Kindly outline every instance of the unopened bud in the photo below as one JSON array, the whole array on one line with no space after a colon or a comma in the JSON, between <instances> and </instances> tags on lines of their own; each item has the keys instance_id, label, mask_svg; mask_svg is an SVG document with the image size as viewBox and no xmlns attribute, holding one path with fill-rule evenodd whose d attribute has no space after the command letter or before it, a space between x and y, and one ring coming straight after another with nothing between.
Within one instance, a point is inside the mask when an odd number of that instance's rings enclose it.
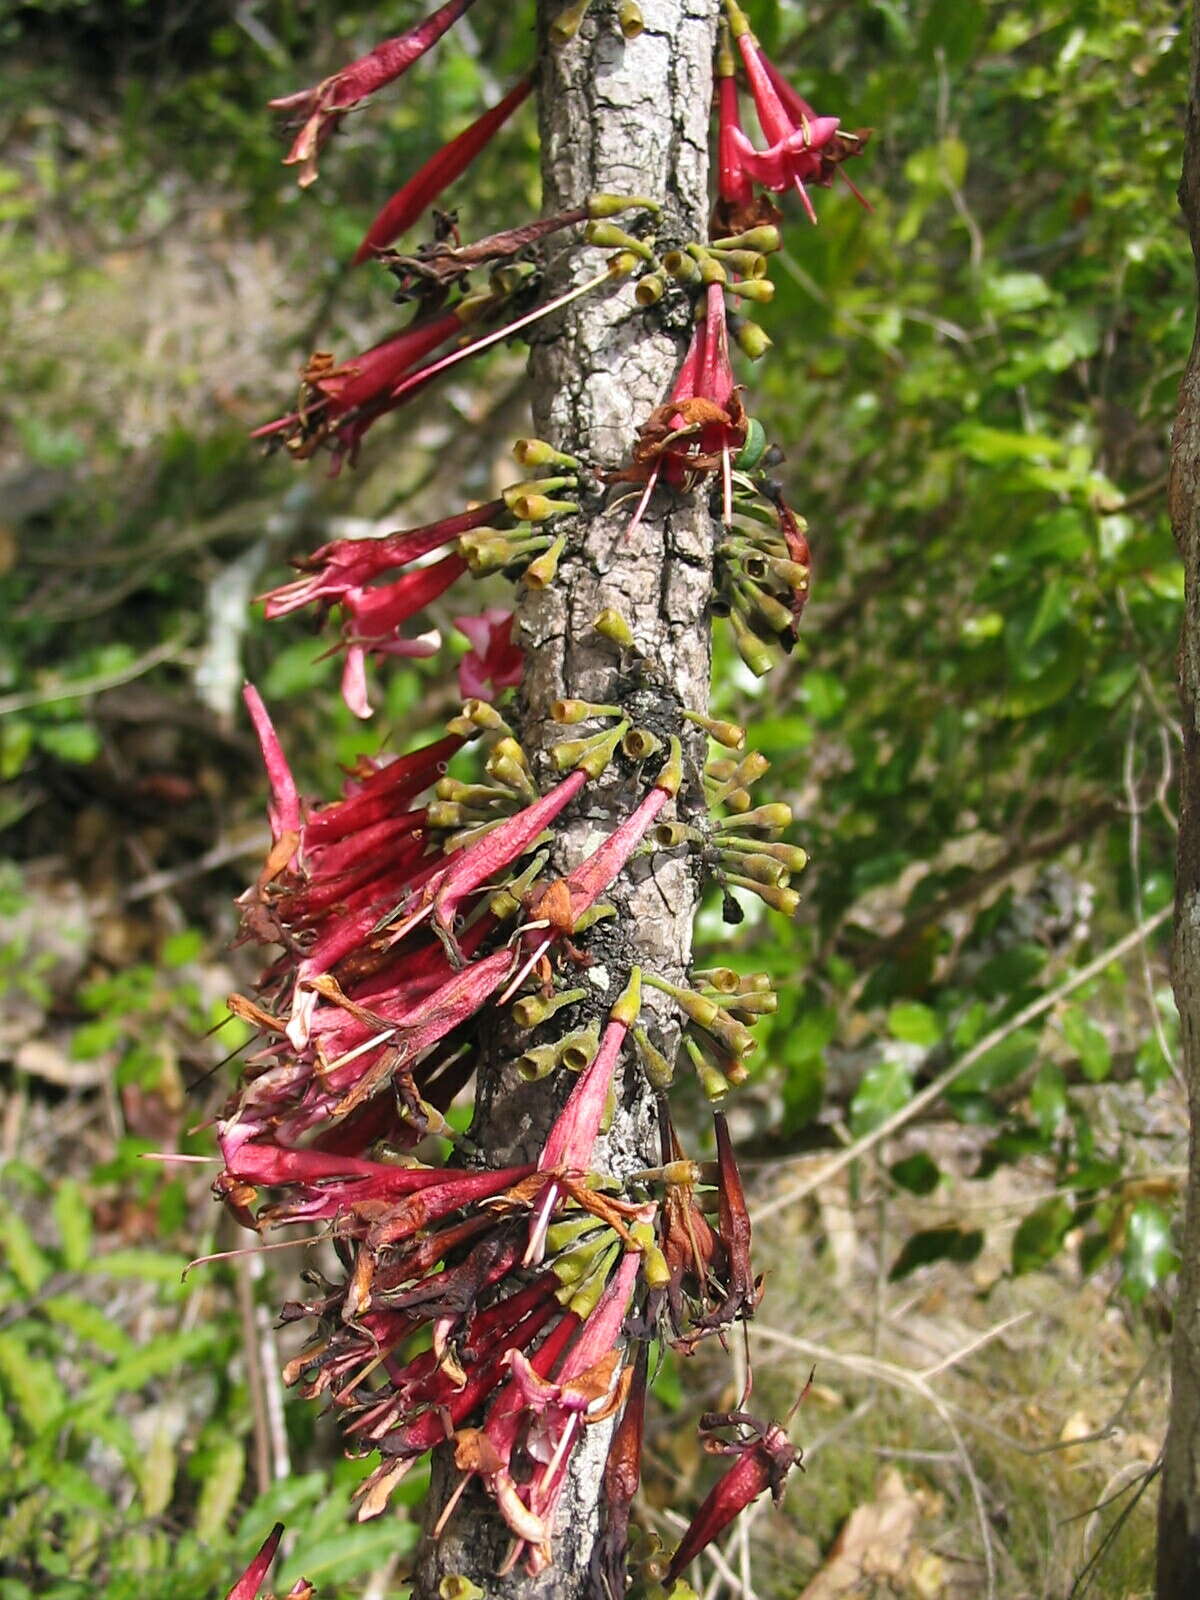
<instances>
[{"instance_id":1,"label":"unopened bud","mask_svg":"<svg viewBox=\"0 0 1200 1600\"><path fill-rule=\"evenodd\" d=\"M631 235L612 222L605 220L596 220L588 223L584 233L585 243L602 248L611 248L632 252L644 261L651 262L655 259L653 250L646 242Z\"/></svg>"},{"instance_id":2,"label":"unopened bud","mask_svg":"<svg viewBox=\"0 0 1200 1600\"><path fill-rule=\"evenodd\" d=\"M513 447L512 453L519 466L526 468L537 468L547 466L557 466L569 469L578 469L581 464L576 458L557 450L545 441L533 438L517 439Z\"/></svg>"},{"instance_id":3,"label":"unopened bud","mask_svg":"<svg viewBox=\"0 0 1200 1600\"><path fill-rule=\"evenodd\" d=\"M682 782L683 772L681 742L673 735L670 740L668 759L656 778L654 786L672 796L677 795Z\"/></svg>"},{"instance_id":4,"label":"unopened bud","mask_svg":"<svg viewBox=\"0 0 1200 1600\"><path fill-rule=\"evenodd\" d=\"M768 266L765 256L753 250L732 248L720 248L713 246L711 250L728 270L738 273L745 279L758 280L766 276Z\"/></svg>"},{"instance_id":5,"label":"unopened bud","mask_svg":"<svg viewBox=\"0 0 1200 1600\"><path fill-rule=\"evenodd\" d=\"M684 710L682 714L684 719L704 729L708 736L726 748L740 750L744 747L746 735L745 729L733 723L712 718L698 712Z\"/></svg>"},{"instance_id":6,"label":"unopened bud","mask_svg":"<svg viewBox=\"0 0 1200 1600\"><path fill-rule=\"evenodd\" d=\"M774 666L774 659L766 643L747 623L738 610L734 608L729 615L734 634L734 641L739 655L746 666L757 677L765 676Z\"/></svg>"},{"instance_id":7,"label":"unopened bud","mask_svg":"<svg viewBox=\"0 0 1200 1600\"><path fill-rule=\"evenodd\" d=\"M768 278L742 279L729 285L729 294L744 300L759 304L769 303L774 297L775 291L774 283Z\"/></svg>"},{"instance_id":8,"label":"unopened bud","mask_svg":"<svg viewBox=\"0 0 1200 1600\"><path fill-rule=\"evenodd\" d=\"M628 210L641 209L657 213L661 211L661 203L646 196L625 196L609 193L601 193L589 197L585 204L589 217L593 219L603 219L612 217Z\"/></svg>"},{"instance_id":9,"label":"unopened bud","mask_svg":"<svg viewBox=\"0 0 1200 1600\"><path fill-rule=\"evenodd\" d=\"M742 321L737 329L735 337L740 348L749 359L756 361L762 358L772 346L773 341L758 324L750 321Z\"/></svg>"},{"instance_id":10,"label":"unopened bud","mask_svg":"<svg viewBox=\"0 0 1200 1600\"><path fill-rule=\"evenodd\" d=\"M516 762L506 756L498 756L493 753L487 764L488 773L507 788L519 794L528 801L536 800L539 796L536 788L526 771Z\"/></svg>"},{"instance_id":11,"label":"unopened bud","mask_svg":"<svg viewBox=\"0 0 1200 1600\"><path fill-rule=\"evenodd\" d=\"M547 550L530 562L522 575L522 583L527 587L536 591L544 590L553 580L557 572L558 564L566 543L566 535L559 535Z\"/></svg>"},{"instance_id":12,"label":"unopened bud","mask_svg":"<svg viewBox=\"0 0 1200 1600\"><path fill-rule=\"evenodd\" d=\"M541 522L555 516L579 513L580 508L577 503L552 499L543 495L522 493L513 498L510 509L522 520L532 523Z\"/></svg>"},{"instance_id":13,"label":"unopened bud","mask_svg":"<svg viewBox=\"0 0 1200 1600\"><path fill-rule=\"evenodd\" d=\"M698 264L701 283L707 285L718 284L725 285L728 281L728 276L724 267L717 258L705 252Z\"/></svg>"},{"instance_id":14,"label":"unopened bud","mask_svg":"<svg viewBox=\"0 0 1200 1600\"><path fill-rule=\"evenodd\" d=\"M793 822L793 814L790 806L780 801L759 806L736 818L728 819L722 823L722 832L731 832L744 829L762 829L769 832L780 831L788 827Z\"/></svg>"},{"instance_id":15,"label":"unopened bud","mask_svg":"<svg viewBox=\"0 0 1200 1600\"><path fill-rule=\"evenodd\" d=\"M735 873L727 873L724 880L730 885L745 888L756 894L771 908L790 918L794 915L800 904L800 896L794 889L782 887L773 887L758 882L751 878Z\"/></svg>"},{"instance_id":16,"label":"unopened bud","mask_svg":"<svg viewBox=\"0 0 1200 1600\"><path fill-rule=\"evenodd\" d=\"M695 1040L685 1035L683 1044L697 1074L702 1092L711 1103L718 1104L728 1095L730 1085L725 1075L709 1062L703 1054Z\"/></svg>"},{"instance_id":17,"label":"unopened bud","mask_svg":"<svg viewBox=\"0 0 1200 1600\"><path fill-rule=\"evenodd\" d=\"M674 1076L674 1065L649 1040L645 1030L635 1026L632 1032L647 1078L653 1089L661 1091L670 1086Z\"/></svg>"},{"instance_id":18,"label":"unopened bud","mask_svg":"<svg viewBox=\"0 0 1200 1600\"><path fill-rule=\"evenodd\" d=\"M609 1014L612 1021L631 1027L637 1020L641 1006L641 985L642 975L640 967L634 966L631 970L630 979L625 989L611 1009Z\"/></svg>"},{"instance_id":19,"label":"unopened bud","mask_svg":"<svg viewBox=\"0 0 1200 1600\"><path fill-rule=\"evenodd\" d=\"M722 865L737 873L758 883L778 887L787 886L789 875L787 869L779 862L759 853L721 849L718 852L718 859Z\"/></svg>"},{"instance_id":20,"label":"unopened bud","mask_svg":"<svg viewBox=\"0 0 1200 1600\"><path fill-rule=\"evenodd\" d=\"M719 249L748 249L763 254L769 254L780 250L782 246L782 238L779 228L771 224L761 224L736 235L723 238L713 241L713 247Z\"/></svg>"},{"instance_id":21,"label":"unopened bud","mask_svg":"<svg viewBox=\"0 0 1200 1600\"><path fill-rule=\"evenodd\" d=\"M597 778L610 762L620 741L628 727L628 722L622 721L612 730L584 739L563 741L551 747L550 758L556 770L565 771L574 767L581 767L593 778Z\"/></svg>"},{"instance_id":22,"label":"unopened bud","mask_svg":"<svg viewBox=\"0 0 1200 1600\"><path fill-rule=\"evenodd\" d=\"M578 480L572 475L563 475L537 480L531 480L516 484L502 490L502 497L511 511L517 502L527 495L548 495L563 488L574 488Z\"/></svg>"},{"instance_id":23,"label":"unopened bud","mask_svg":"<svg viewBox=\"0 0 1200 1600\"><path fill-rule=\"evenodd\" d=\"M613 608L605 608L597 617L593 624L595 631L614 642L627 648L634 648L634 637L628 624L618 611Z\"/></svg>"}]
</instances>

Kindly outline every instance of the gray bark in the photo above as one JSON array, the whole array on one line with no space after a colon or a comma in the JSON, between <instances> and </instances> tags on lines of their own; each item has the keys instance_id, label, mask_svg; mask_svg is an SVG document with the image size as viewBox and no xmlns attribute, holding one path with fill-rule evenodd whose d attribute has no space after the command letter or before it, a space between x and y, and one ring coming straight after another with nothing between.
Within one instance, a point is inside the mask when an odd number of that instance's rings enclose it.
<instances>
[{"instance_id":1,"label":"gray bark","mask_svg":"<svg viewBox=\"0 0 1200 1600\"><path fill-rule=\"evenodd\" d=\"M1157 1592L1160 1600L1189 1600L1200 1592L1200 332L1199 328L1182 384L1172 450L1170 505L1173 528L1185 569L1186 601L1179 656L1184 737L1173 975L1190 1103L1190 1155L1181 1270L1172 1344L1172 1395L1160 1495ZM1180 199L1189 229L1200 284L1200 8L1193 16L1192 75Z\"/></svg>"},{"instance_id":2,"label":"gray bark","mask_svg":"<svg viewBox=\"0 0 1200 1600\"><path fill-rule=\"evenodd\" d=\"M596 509L576 520L556 582L540 594L521 593L517 610L527 659L517 730L530 756L544 764L547 747L575 731L548 722L549 707L560 696L607 703L633 696L639 725L682 735L692 774L678 800L681 815L697 807L703 739L679 718L680 706L706 710L710 664L708 609L712 580L712 529L705 492L682 499L659 493L632 539L624 536L633 505L618 485ZM677 242L705 236L712 57L718 0L644 0L645 32L625 42L609 5L598 0L574 41L561 50L544 47L540 97L545 209L555 212L598 192L650 195L666 206L661 231ZM690 334L636 308L629 283L588 296L540 328L532 360L535 434L607 471L627 465L638 425L667 394ZM497 1580L510 1538L481 1496L466 1496L436 1544L426 1540L419 1563L415 1600L433 1600L443 1575L461 1573L497 1600L582 1596L598 1525L602 1473L612 1423L588 1428L560 1508L551 1570L533 1580L520 1571ZM677 981L686 973L699 885L694 871L678 853L636 863L610 894L620 917L595 929L582 982L595 989L598 1006L613 1003L637 962ZM491 1160L533 1160L570 1085L555 1078L523 1086L505 1062L514 1040L499 1038L492 1063L481 1070L474 1135ZM617 1111L597 1164L619 1175L657 1161L655 1106L631 1051L621 1068ZM591 851L640 801L649 784L610 773L560 827L554 866L567 870ZM591 629L596 615L612 605L628 620L647 665L642 671ZM566 252L550 287L558 290L597 272L604 257L592 249ZM447 1451L436 1458L426 1526L432 1526L457 1477ZM669 1020L652 992L642 1015L663 1045L669 1044ZM542 36L559 7L557 1L541 19Z\"/></svg>"}]
</instances>

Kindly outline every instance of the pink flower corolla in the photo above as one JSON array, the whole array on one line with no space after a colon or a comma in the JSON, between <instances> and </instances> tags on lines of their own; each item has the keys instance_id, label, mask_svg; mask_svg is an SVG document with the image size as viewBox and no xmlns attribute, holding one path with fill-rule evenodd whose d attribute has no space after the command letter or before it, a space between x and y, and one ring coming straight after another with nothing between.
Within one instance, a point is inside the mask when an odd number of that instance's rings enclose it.
<instances>
[{"instance_id":1,"label":"pink flower corolla","mask_svg":"<svg viewBox=\"0 0 1200 1600\"><path fill-rule=\"evenodd\" d=\"M503 1381L510 1351L527 1349L562 1312L553 1290L554 1279L545 1278L501 1303L504 1309L518 1299L534 1298L534 1305L506 1329L501 1340L469 1366L466 1384L461 1384L442 1367L428 1385L419 1409L404 1406L399 1422L394 1395L386 1393L382 1399L372 1397L371 1406L346 1429L351 1434L376 1441L384 1460L356 1491L361 1500L358 1516L361 1521L378 1514L386 1507L388 1496L418 1458L446 1438L446 1429L459 1427ZM468 1347L463 1356L474 1354Z\"/></svg>"},{"instance_id":2,"label":"pink flower corolla","mask_svg":"<svg viewBox=\"0 0 1200 1600\"><path fill-rule=\"evenodd\" d=\"M250 437L284 443L294 458L307 459L324 443L332 442L336 471L344 457L354 460L361 440L374 421L404 402L395 393L405 383L421 373L421 362L455 335L493 301L489 295L466 296L451 309L419 318L397 334L338 365L327 353L317 352L301 374L301 400L297 410L252 430Z\"/></svg>"},{"instance_id":3,"label":"pink flower corolla","mask_svg":"<svg viewBox=\"0 0 1200 1600\"><path fill-rule=\"evenodd\" d=\"M430 916L443 938L453 939L453 925L460 906L483 885L502 874L530 847L581 791L588 780L588 772L581 766L539 799L497 826L475 843L451 855L426 884L415 907L400 918L391 931L391 942L397 942Z\"/></svg>"},{"instance_id":4,"label":"pink flower corolla","mask_svg":"<svg viewBox=\"0 0 1200 1600\"><path fill-rule=\"evenodd\" d=\"M311 1150L292 1150L248 1141L231 1150L223 1176L237 1184L284 1188L287 1197L264 1212L259 1221L272 1225L329 1220L349 1220L356 1212L367 1211L373 1219L379 1208L388 1207L389 1235L393 1242L463 1208L498 1195L535 1171L531 1165L481 1171L389 1165Z\"/></svg>"},{"instance_id":5,"label":"pink flower corolla","mask_svg":"<svg viewBox=\"0 0 1200 1600\"><path fill-rule=\"evenodd\" d=\"M645 482L646 487L630 525L630 532L638 524L660 475L675 489L688 490L709 473L720 469L724 480L725 522L731 521L731 462L746 441L747 419L731 367L724 287L716 282L706 288L705 317L696 325L689 348L670 395L641 425L633 453L633 465L619 476Z\"/></svg>"},{"instance_id":6,"label":"pink flower corolla","mask_svg":"<svg viewBox=\"0 0 1200 1600\"><path fill-rule=\"evenodd\" d=\"M677 793L681 776L681 764L675 751L638 807L581 863L562 878L553 881L529 902L530 921L523 935L527 954L508 985L502 1001L515 991L557 939L570 936L580 918L612 884L669 800Z\"/></svg>"},{"instance_id":7,"label":"pink flower corolla","mask_svg":"<svg viewBox=\"0 0 1200 1600\"><path fill-rule=\"evenodd\" d=\"M268 102L271 108L305 119L285 159L285 164L301 165L300 184L308 187L317 177L317 157L345 114L404 73L433 46L470 6L473 0L449 0L408 32L381 42L369 52L315 86Z\"/></svg>"},{"instance_id":8,"label":"pink flower corolla","mask_svg":"<svg viewBox=\"0 0 1200 1600\"><path fill-rule=\"evenodd\" d=\"M759 152L739 126L729 125L726 132L728 158L739 166L741 175L776 193L795 188L812 222L817 220L805 186L822 176L821 154L838 132L839 118L816 116L799 96L790 97L790 108L784 104L767 69L765 57L737 0L725 0L726 14L745 69L760 126L769 145Z\"/></svg>"},{"instance_id":9,"label":"pink flower corolla","mask_svg":"<svg viewBox=\"0 0 1200 1600\"><path fill-rule=\"evenodd\" d=\"M489 608L479 615L454 618L454 626L470 641L471 649L458 664L459 691L463 697L491 701L504 689L518 685L523 677L524 656L520 647L512 642L513 612L501 608Z\"/></svg>"},{"instance_id":10,"label":"pink flower corolla","mask_svg":"<svg viewBox=\"0 0 1200 1600\"><path fill-rule=\"evenodd\" d=\"M442 595L468 569L464 557L450 554L433 565L414 569L391 583L377 587L346 589L339 600L345 618L343 630L346 663L342 683L342 696L352 713L364 719L372 714L366 690L365 663L367 655L410 658L431 656L442 644L437 630L409 639L398 632L403 625Z\"/></svg>"},{"instance_id":11,"label":"pink flower corolla","mask_svg":"<svg viewBox=\"0 0 1200 1600\"><path fill-rule=\"evenodd\" d=\"M606 1107L615 1066L628 1030L627 1021L614 1019L606 1025L597 1054L581 1074L566 1103L549 1132L537 1165L537 1171L551 1175L537 1199L530 1221L529 1239L524 1259L526 1265L536 1264L543 1258L547 1233L553 1213L564 1193L563 1185L556 1176L579 1176L587 1171Z\"/></svg>"},{"instance_id":12,"label":"pink flower corolla","mask_svg":"<svg viewBox=\"0 0 1200 1600\"><path fill-rule=\"evenodd\" d=\"M573 1451L585 1425L611 1413L618 1396L622 1361L618 1343L641 1262L637 1252L628 1250L566 1354L555 1378L549 1382L536 1373L519 1351L507 1357L515 1378L521 1384L527 1406L536 1414L526 1448L539 1466L522 1494L529 1512L542 1531L540 1540L525 1536L527 1569L534 1574L545 1570L552 1560L549 1539Z\"/></svg>"},{"instance_id":13,"label":"pink flower corolla","mask_svg":"<svg viewBox=\"0 0 1200 1600\"><path fill-rule=\"evenodd\" d=\"M324 608L341 600L347 593L365 588L372 580L402 568L444 546L454 543L462 534L488 525L506 513L504 500L495 500L419 527L390 533L381 538L338 539L293 564L306 574L261 596L267 619L276 619L313 603Z\"/></svg>"},{"instance_id":14,"label":"pink flower corolla","mask_svg":"<svg viewBox=\"0 0 1200 1600\"><path fill-rule=\"evenodd\" d=\"M533 75L526 75L504 97L434 155L387 202L374 219L352 259L352 264L357 265L383 250L415 223L426 209L449 185L457 179L528 96L533 86Z\"/></svg>"}]
</instances>

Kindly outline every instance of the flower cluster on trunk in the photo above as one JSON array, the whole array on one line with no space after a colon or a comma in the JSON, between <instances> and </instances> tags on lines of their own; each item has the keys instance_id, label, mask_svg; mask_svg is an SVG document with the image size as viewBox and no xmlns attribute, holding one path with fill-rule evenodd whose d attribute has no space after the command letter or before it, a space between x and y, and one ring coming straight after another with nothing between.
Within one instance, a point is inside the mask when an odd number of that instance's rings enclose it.
<instances>
[{"instance_id":1,"label":"flower cluster on trunk","mask_svg":"<svg viewBox=\"0 0 1200 1600\"><path fill-rule=\"evenodd\" d=\"M283 1320L312 1328L286 1379L331 1408L349 1451L378 1458L358 1492L358 1516L372 1517L425 1453L446 1443L460 1478L436 1532L471 1483L485 1490L511 1535L506 1566L541 1573L555 1560L555 1517L574 1452L589 1426L614 1418L592 1580L597 1597L689 1595L685 1569L745 1505L768 1488L777 1496L798 1456L782 1426L737 1412L701 1419L706 1448L734 1457L673 1552L655 1553L631 1574L627 1546L638 1482L652 1340L685 1352L754 1315L764 1288L752 1265L749 1215L722 1103L747 1074L756 1021L776 1005L768 978L714 966L681 983L632 965L614 1002L587 976L607 941L614 886L648 854L686 853L721 887L728 921L741 919L746 893L790 917L805 852L784 839L791 811L750 794L768 768L738 727L679 704L651 727L639 724L637 687L650 669L617 612L594 620L613 653L613 703L561 699L551 713L569 734L533 762L497 702L520 683L524 656L505 607L454 619L472 648L457 668L463 707L439 738L402 756L362 757L329 800L301 794L262 697L245 690L269 782L272 849L241 904L242 936L274 951L255 993L229 1000L256 1038L217 1127L223 1169L213 1189L245 1228L316 1227L329 1243L337 1275L309 1272L310 1298L283 1306ZM354 259L379 261L413 309L408 325L349 360L318 352L305 364L296 410L256 431L269 445L353 461L370 426L426 390L442 372L578 297L633 279L636 306L674 305L692 316L692 333L664 400L642 422L627 466L603 473L568 441L518 440L513 453L524 476L491 501L377 539L339 539L296 561L299 575L264 596L268 618L310 609L345 657L344 697L356 715L370 716L367 663L437 652L442 634L419 621L470 577L545 588L589 509L627 495L639 520L655 497L711 493L718 524L714 614L728 618L740 656L757 673L794 644L811 577L806 527L769 473L780 458L746 408L731 352L758 359L770 342L748 313L770 298L769 258L781 245L774 195L825 186L867 139L814 112L763 54L736 0L727 0L716 60L718 179L709 238L660 246L653 197L596 195L572 210L469 244L443 231L408 255L392 247L530 94L532 73L413 176L382 208ZM346 115L407 70L471 3L450 0L423 23L278 106L301 123L289 158L311 182L317 155ZM505 1039L518 1080L546 1083L558 1111L535 1159L508 1166L460 1129L475 1069ZM601 1153L619 1074L636 1063L658 1099L659 1163L616 1180ZM714 1109L715 1161L688 1158L668 1105L677 1066L690 1066ZM557 870L556 836L617 775L625 814L571 871ZM565 296L542 297L546 240L569 230L608 259ZM231 1591L230 1600L253 1600L269 1571L276 1532ZM700 726L715 746L701 773L683 759L683 734ZM749 92L766 146L755 147L740 123L740 85ZM559 44L573 37L587 8L576 3L550 31ZM642 21L626 4L620 26L634 40Z\"/></svg>"}]
</instances>

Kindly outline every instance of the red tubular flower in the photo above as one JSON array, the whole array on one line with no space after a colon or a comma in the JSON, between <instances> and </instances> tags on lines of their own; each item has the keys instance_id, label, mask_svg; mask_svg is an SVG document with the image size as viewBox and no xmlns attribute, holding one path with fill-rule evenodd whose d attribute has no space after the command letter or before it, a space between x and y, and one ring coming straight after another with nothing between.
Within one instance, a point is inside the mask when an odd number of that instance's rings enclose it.
<instances>
[{"instance_id":1,"label":"red tubular flower","mask_svg":"<svg viewBox=\"0 0 1200 1600\"><path fill-rule=\"evenodd\" d=\"M290 451L299 458L308 457L335 432L335 453L352 455L371 424L397 404L392 394L420 362L462 329L488 302L488 297L469 296L451 309L423 318L339 366L328 354L316 353L302 373L302 399L298 410L254 429L250 438L284 439Z\"/></svg>"},{"instance_id":2,"label":"red tubular flower","mask_svg":"<svg viewBox=\"0 0 1200 1600\"><path fill-rule=\"evenodd\" d=\"M419 904L391 929L390 941L396 943L429 916L444 936L452 937L454 919L462 902L523 854L578 794L588 780L587 772L579 767L546 795L514 815L473 844L451 856L432 877L419 898Z\"/></svg>"},{"instance_id":3,"label":"red tubular flower","mask_svg":"<svg viewBox=\"0 0 1200 1600\"><path fill-rule=\"evenodd\" d=\"M646 479L647 488L630 527L637 524L660 472L673 487L687 490L719 466L722 472L725 489L725 522L731 521L731 462L746 440L746 417L734 379L730 358L724 289L720 283L712 283L706 290L706 315L697 328L670 397L643 422L634 451L634 466L621 476Z\"/></svg>"},{"instance_id":4,"label":"red tubular flower","mask_svg":"<svg viewBox=\"0 0 1200 1600\"><path fill-rule=\"evenodd\" d=\"M718 1536L741 1511L769 1487L777 1504L781 1498L788 1473L801 1459L781 1426L775 1423L763 1424L737 1411L725 1417L709 1416L701 1419L702 1428L730 1423L752 1428L755 1438L730 1444L705 1442L708 1448L738 1457L708 1495L682 1538L662 1582L669 1587L699 1553Z\"/></svg>"},{"instance_id":5,"label":"red tubular flower","mask_svg":"<svg viewBox=\"0 0 1200 1600\"><path fill-rule=\"evenodd\" d=\"M299 835L302 827L299 798L294 779L270 718L259 693L252 685L246 684L243 690L243 698L255 729L267 774L272 796L268 811L273 840L277 844L287 835Z\"/></svg>"},{"instance_id":6,"label":"red tubular flower","mask_svg":"<svg viewBox=\"0 0 1200 1600\"><path fill-rule=\"evenodd\" d=\"M444 773L447 761L463 746L463 739L454 735L447 736L410 754L389 760L373 769L369 767L344 798L320 809L309 818L304 831L304 848L310 852L356 833L376 822L400 814L417 795Z\"/></svg>"},{"instance_id":7,"label":"red tubular flower","mask_svg":"<svg viewBox=\"0 0 1200 1600\"><path fill-rule=\"evenodd\" d=\"M811 180L823 187L831 186L835 172L840 174L850 191L867 211L874 209L841 167L845 160L862 154L872 133L872 129L861 129L851 132L839 129L818 153L821 171ZM762 65L781 103L795 122L799 123L806 119L811 123L819 121L812 109L785 79L771 61L760 53Z\"/></svg>"},{"instance_id":8,"label":"red tubular flower","mask_svg":"<svg viewBox=\"0 0 1200 1600\"><path fill-rule=\"evenodd\" d=\"M302 166L300 186L309 186L317 176L317 157L344 115L381 88L397 79L437 42L470 5L473 0L448 0L433 13L408 32L381 42L368 53L314 87L268 102L272 109L288 112L305 119L284 162Z\"/></svg>"},{"instance_id":9,"label":"red tubular flower","mask_svg":"<svg viewBox=\"0 0 1200 1600\"><path fill-rule=\"evenodd\" d=\"M276 1523L250 1564L228 1593L226 1600L256 1600L260 1589L268 1573L284 1531L284 1524Z\"/></svg>"},{"instance_id":10,"label":"red tubular flower","mask_svg":"<svg viewBox=\"0 0 1200 1600\"><path fill-rule=\"evenodd\" d=\"M632 814L586 859L563 878L554 881L528 905L533 926L524 936L529 953L511 980L502 1001L513 993L557 938L571 935L580 917L589 910L622 870L656 818L678 789L678 777L669 761L656 783Z\"/></svg>"},{"instance_id":11,"label":"red tubular flower","mask_svg":"<svg viewBox=\"0 0 1200 1600\"><path fill-rule=\"evenodd\" d=\"M630 1387L620 1421L612 1437L604 1471L601 1500L603 1528L592 1554L593 1583L598 1594L622 1595L626 1586L626 1553L632 1504L640 1483L649 1351L649 1344L641 1340L637 1346Z\"/></svg>"},{"instance_id":12,"label":"red tubular flower","mask_svg":"<svg viewBox=\"0 0 1200 1600\"><path fill-rule=\"evenodd\" d=\"M571 1454L585 1425L610 1414L619 1400L622 1363L618 1343L640 1264L639 1254L627 1251L568 1351L553 1382L544 1382L533 1373L527 1360L515 1353L508 1358L514 1374L526 1393L526 1404L537 1411L536 1440L529 1450L544 1467L531 1481L523 1497L530 1512L549 1534L566 1478ZM551 1555L548 1537L528 1543L527 1567L533 1575L550 1565Z\"/></svg>"},{"instance_id":13,"label":"red tubular flower","mask_svg":"<svg viewBox=\"0 0 1200 1600\"><path fill-rule=\"evenodd\" d=\"M520 647L511 642L514 613L500 608L489 608L479 615L455 618L454 625L470 642L472 648L458 665L459 690L463 697L491 701L504 689L519 684L523 676L524 656Z\"/></svg>"},{"instance_id":14,"label":"red tubular flower","mask_svg":"<svg viewBox=\"0 0 1200 1600\"><path fill-rule=\"evenodd\" d=\"M739 128L730 128L728 135L730 157L739 161L743 174L776 193L795 187L811 220L817 220L804 184L820 178L822 171L821 151L836 137L840 119L814 116L799 96L794 97L795 120L784 105L767 69L761 48L736 0L725 0L726 13L747 75L758 119L769 148L758 152Z\"/></svg>"},{"instance_id":15,"label":"red tubular flower","mask_svg":"<svg viewBox=\"0 0 1200 1600\"><path fill-rule=\"evenodd\" d=\"M389 571L399 569L441 547L455 542L462 534L487 525L507 512L504 500L496 500L427 525L386 535L382 538L343 539L330 542L294 565L307 574L261 596L267 619L276 619L310 604L330 605Z\"/></svg>"},{"instance_id":16,"label":"red tubular flower","mask_svg":"<svg viewBox=\"0 0 1200 1600\"><path fill-rule=\"evenodd\" d=\"M727 47L727 34L717 59L718 138L718 197L734 218L746 210L753 202L753 182L743 166L741 148L737 136L745 137L740 121L738 92L733 58Z\"/></svg>"},{"instance_id":17,"label":"red tubular flower","mask_svg":"<svg viewBox=\"0 0 1200 1600\"><path fill-rule=\"evenodd\" d=\"M390 198L374 219L352 259L352 265L357 265L383 250L412 225L449 184L456 180L527 97L533 86L533 75L527 75L500 101L441 149L399 190Z\"/></svg>"}]
</instances>

